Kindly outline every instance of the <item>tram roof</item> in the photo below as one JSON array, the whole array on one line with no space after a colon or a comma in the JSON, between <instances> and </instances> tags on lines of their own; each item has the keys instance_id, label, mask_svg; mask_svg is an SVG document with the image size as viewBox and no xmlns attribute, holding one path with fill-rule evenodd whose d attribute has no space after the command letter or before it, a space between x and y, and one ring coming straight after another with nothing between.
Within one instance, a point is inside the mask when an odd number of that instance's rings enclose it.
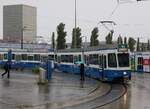
<instances>
[{"instance_id":1,"label":"tram roof","mask_svg":"<svg viewBox=\"0 0 150 109\"><path fill-rule=\"evenodd\" d=\"M135 54L138 55L150 55L150 52L134 52L133 55Z\"/></svg>"},{"instance_id":2,"label":"tram roof","mask_svg":"<svg viewBox=\"0 0 150 109\"><path fill-rule=\"evenodd\" d=\"M116 50L118 48L114 47L90 47L86 48L81 48L71 49L57 50L57 52L83 52L84 51L85 52L90 51L94 51L107 50Z\"/></svg>"}]
</instances>

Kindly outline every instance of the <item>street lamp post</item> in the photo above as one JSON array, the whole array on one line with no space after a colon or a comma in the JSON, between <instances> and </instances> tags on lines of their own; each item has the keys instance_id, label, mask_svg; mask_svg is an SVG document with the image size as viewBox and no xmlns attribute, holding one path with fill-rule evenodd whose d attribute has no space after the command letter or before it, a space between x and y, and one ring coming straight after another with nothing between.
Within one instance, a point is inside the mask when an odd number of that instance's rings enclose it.
<instances>
[{"instance_id":1,"label":"street lamp post","mask_svg":"<svg viewBox=\"0 0 150 109\"><path fill-rule=\"evenodd\" d=\"M21 49L23 49L23 44L24 40L23 37L24 39L23 35L24 29L25 31L27 27L25 26L24 25L22 29L21 27Z\"/></svg>"},{"instance_id":2,"label":"street lamp post","mask_svg":"<svg viewBox=\"0 0 150 109\"><path fill-rule=\"evenodd\" d=\"M21 30L21 49L23 49L23 27Z\"/></svg>"},{"instance_id":3,"label":"street lamp post","mask_svg":"<svg viewBox=\"0 0 150 109\"><path fill-rule=\"evenodd\" d=\"M85 41L83 46L82 44L82 62L84 62L84 53L86 46L87 41L87 37L86 36L82 36L81 39L85 37Z\"/></svg>"},{"instance_id":4,"label":"street lamp post","mask_svg":"<svg viewBox=\"0 0 150 109\"><path fill-rule=\"evenodd\" d=\"M81 36L81 38L85 38L84 44L83 48L86 48L87 38L86 36Z\"/></svg>"},{"instance_id":5,"label":"street lamp post","mask_svg":"<svg viewBox=\"0 0 150 109\"><path fill-rule=\"evenodd\" d=\"M75 36L74 41L75 39L74 44L74 48L77 48L77 41L76 38L77 40L76 35L77 21L77 12L76 8L77 4L76 6L77 3L76 0L75 1L75 28L74 26L75 29L74 38Z\"/></svg>"}]
</instances>

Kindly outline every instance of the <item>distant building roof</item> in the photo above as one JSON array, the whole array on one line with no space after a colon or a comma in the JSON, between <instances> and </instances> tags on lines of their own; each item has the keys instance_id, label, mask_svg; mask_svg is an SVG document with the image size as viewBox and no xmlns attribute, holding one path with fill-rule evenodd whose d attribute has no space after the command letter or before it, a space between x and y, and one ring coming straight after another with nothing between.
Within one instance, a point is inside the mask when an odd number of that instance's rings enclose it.
<instances>
[{"instance_id":1,"label":"distant building roof","mask_svg":"<svg viewBox=\"0 0 150 109\"><path fill-rule=\"evenodd\" d=\"M28 44L24 43L23 45L24 49L26 49L30 50L28 49L33 50L50 50L51 48L52 47L48 44ZM1 48L14 49L20 49L21 48L21 44L19 43L6 43L2 42L4 43L0 43L0 48L3 49Z\"/></svg>"}]
</instances>

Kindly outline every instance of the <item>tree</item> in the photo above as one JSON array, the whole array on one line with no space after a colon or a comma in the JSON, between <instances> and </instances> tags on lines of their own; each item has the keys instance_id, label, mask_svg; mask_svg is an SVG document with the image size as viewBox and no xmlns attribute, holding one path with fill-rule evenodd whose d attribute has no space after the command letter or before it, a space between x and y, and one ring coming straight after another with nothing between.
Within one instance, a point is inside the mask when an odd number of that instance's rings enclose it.
<instances>
[{"instance_id":1,"label":"tree","mask_svg":"<svg viewBox=\"0 0 150 109\"><path fill-rule=\"evenodd\" d=\"M90 46L98 46L99 44L99 43L98 39L97 39L99 35L98 34L99 31L97 27L96 27L92 30L91 35L90 42Z\"/></svg>"},{"instance_id":2,"label":"tree","mask_svg":"<svg viewBox=\"0 0 150 109\"><path fill-rule=\"evenodd\" d=\"M130 50L130 51L134 51L135 47L134 48L136 41L132 38L130 37L128 41L128 46Z\"/></svg>"},{"instance_id":3,"label":"tree","mask_svg":"<svg viewBox=\"0 0 150 109\"><path fill-rule=\"evenodd\" d=\"M51 39L52 43L52 47L54 51L55 47L55 33L53 31L52 36L52 41Z\"/></svg>"},{"instance_id":4,"label":"tree","mask_svg":"<svg viewBox=\"0 0 150 109\"><path fill-rule=\"evenodd\" d=\"M106 44L112 44L112 38L114 31L112 31L114 30L110 31L108 35L106 37Z\"/></svg>"},{"instance_id":5,"label":"tree","mask_svg":"<svg viewBox=\"0 0 150 109\"><path fill-rule=\"evenodd\" d=\"M81 34L81 30L78 26L75 30L75 28L73 28L72 33L72 43L71 48L81 48L82 44L81 46L82 42Z\"/></svg>"},{"instance_id":6,"label":"tree","mask_svg":"<svg viewBox=\"0 0 150 109\"><path fill-rule=\"evenodd\" d=\"M150 40L148 40L147 46L147 50L150 51Z\"/></svg>"},{"instance_id":7,"label":"tree","mask_svg":"<svg viewBox=\"0 0 150 109\"><path fill-rule=\"evenodd\" d=\"M75 28L73 28L72 33L72 41L71 48L76 48L76 39Z\"/></svg>"},{"instance_id":8,"label":"tree","mask_svg":"<svg viewBox=\"0 0 150 109\"><path fill-rule=\"evenodd\" d=\"M124 44L127 44L127 39L128 38L124 37Z\"/></svg>"},{"instance_id":9,"label":"tree","mask_svg":"<svg viewBox=\"0 0 150 109\"><path fill-rule=\"evenodd\" d=\"M140 51L140 44L139 46L140 42L139 37L137 40L137 46L136 51Z\"/></svg>"},{"instance_id":10,"label":"tree","mask_svg":"<svg viewBox=\"0 0 150 109\"><path fill-rule=\"evenodd\" d=\"M65 38L67 34L64 30L65 28L65 24L61 23L57 26L57 36L58 34L57 39L57 49L65 49L66 47L66 39Z\"/></svg>"},{"instance_id":11,"label":"tree","mask_svg":"<svg viewBox=\"0 0 150 109\"><path fill-rule=\"evenodd\" d=\"M145 47L143 42L141 45L141 51L144 52L145 51Z\"/></svg>"},{"instance_id":12,"label":"tree","mask_svg":"<svg viewBox=\"0 0 150 109\"><path fill-rule=\"evenodd\" d=\"M118 40L117 38L117 43L118 45L123 43L122 38L119 34Z\"/></svg>"}]
</instances>

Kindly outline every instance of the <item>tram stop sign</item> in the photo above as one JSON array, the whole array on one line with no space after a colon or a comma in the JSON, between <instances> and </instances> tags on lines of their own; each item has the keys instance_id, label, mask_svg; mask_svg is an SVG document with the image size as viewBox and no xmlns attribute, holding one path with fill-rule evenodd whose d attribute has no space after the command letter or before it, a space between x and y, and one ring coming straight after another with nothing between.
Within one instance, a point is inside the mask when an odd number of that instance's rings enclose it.
<instances>
[{"instance_id":1,"label":"tram stop sign","mask_svg":"<svg viewBox=\"0 0 150 109\"><path fill-rule=\"evenodd\" d=\"M121 52L127 52L128 51L128 47L127 44L119 44L118 47L118 51Z\"/></svg>"}]
</instances>

